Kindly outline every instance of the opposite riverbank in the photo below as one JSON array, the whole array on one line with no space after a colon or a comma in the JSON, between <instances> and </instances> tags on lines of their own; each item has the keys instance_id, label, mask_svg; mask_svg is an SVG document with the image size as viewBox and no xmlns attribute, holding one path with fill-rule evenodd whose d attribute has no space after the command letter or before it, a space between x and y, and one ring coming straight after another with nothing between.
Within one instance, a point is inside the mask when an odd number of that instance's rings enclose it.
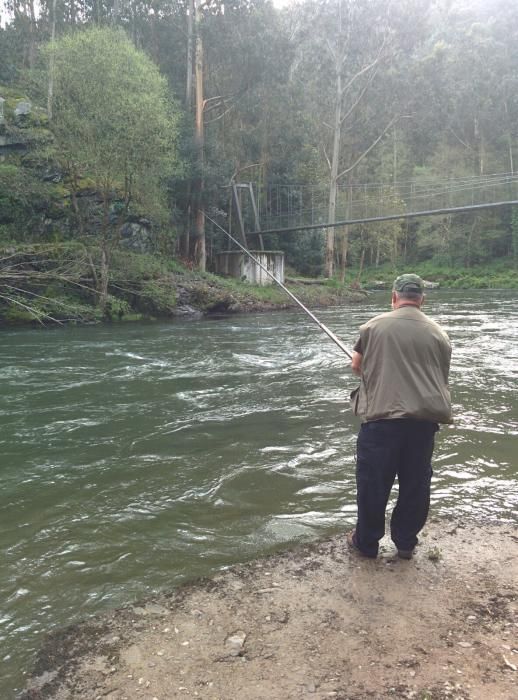
<instances>
[{"instance_id":1,"label":"opposite riverbank","mask_svg":"<svg viewBox=\"0 0 518 700\"><path fill-rule=\"evenodd\" d=\"M100 249L76 243L0 245L0 326L79 323L84 324L184 317L198 317L211 315L269 311L296 307L295 303L278 285L254 286L241 281L194 271L182 266L172 259L117 249L112 252L108 268L102 268ZM345 284L323 278L305 279L292 272L287 275L286 284L290 291L308 307L315 308L362 301L371 289L383 289L389 291L394 277L410 268L426 279L431 287L458 289L518 289L518 271L510 259L504 262L466 269L435 267L429 264L409 265L396 269L389 265L364 269L361 275L354 269L348 270ZM103 278L107 281L105 296L101 291Z\"/></svg>"},{"instance_id":2,"label":"opposite riverbank","mask_svg":"<svg viewBox=\"0 0 518 700\"><path fill-rule=\"evenodd\" d=\"M352 700L403 698L422 700L515 700L518 675L518 590L518 539L514 525L480 526L445 523L428 524L413 561L397 560L390 542L383 542L381 556L375 561L362 559L347 550L343 535L229 569L213 577L97 617L51 634L39 655L33 677L22 697L26 700L97 700L195 698L230 700L283 700L301 698Z\"/></svg>"},{"instance_id":3,"label":"opposite riverbank","mask_svg":"<svg viewBox=\"0 0 518 700\"><path fill-rule=\"evenodd\" d=\"M106 295L102 297L100 290L102 275L98 265L99 251L76 244L47 244L39 246L0 246L0 326L25 325L51 325L73 323L85 324L185 317L193 318L211 315L269 311L296 307L295 303L278 285L256 286L237 280L189 270L174 261L150 255L114 250L110 263ZM324 280L287 279L286 283L294 295L308 306L319 307L334 305L349 301L356 302L365 298L365 292Z\"/></svg>"}]
</instances>

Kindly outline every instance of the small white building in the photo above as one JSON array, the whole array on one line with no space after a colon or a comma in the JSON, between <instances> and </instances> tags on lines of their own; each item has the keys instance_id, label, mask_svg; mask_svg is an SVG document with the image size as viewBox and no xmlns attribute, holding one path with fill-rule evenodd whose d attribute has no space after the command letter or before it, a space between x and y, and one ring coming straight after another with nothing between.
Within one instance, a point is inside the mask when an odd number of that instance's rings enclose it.
<instances>
[{"instance_id":1,"label":"small white building","mask_svg":"<svg viewBox=\"0 0 518 700\"><path fill-rule=\"evenodd\" d=\"M272 278L244 252L240 251L229 251L216 254L216 274L230 277L254 284L263 286L273 284ZM273 275L278 282L284 283L284 252L280 251L249 251L257 261Z\"/></svg>"}]
</instances>

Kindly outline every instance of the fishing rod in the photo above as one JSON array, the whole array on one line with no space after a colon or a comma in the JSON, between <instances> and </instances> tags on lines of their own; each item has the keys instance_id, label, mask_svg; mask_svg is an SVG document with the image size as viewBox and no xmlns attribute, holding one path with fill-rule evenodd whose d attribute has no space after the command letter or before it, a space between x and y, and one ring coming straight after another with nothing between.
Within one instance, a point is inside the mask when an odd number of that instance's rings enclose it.
<instances>
[{"instance_id":1,"label":"fishing rod","mask_svg":"<svg viewBox=\"0 0 518 700\"><path fill-rule=\"evenodd\" d=\"M286 292L289 296L320 328L351 360L352 358L352 353L332 331L320 321L294 294L269 271L249 250L238 241L224 228L209 216L205 214L206 219L219 228L224 233L246 254L250 257L253 262L261 269L276 283Z\"/></svg>"}]
</instances>

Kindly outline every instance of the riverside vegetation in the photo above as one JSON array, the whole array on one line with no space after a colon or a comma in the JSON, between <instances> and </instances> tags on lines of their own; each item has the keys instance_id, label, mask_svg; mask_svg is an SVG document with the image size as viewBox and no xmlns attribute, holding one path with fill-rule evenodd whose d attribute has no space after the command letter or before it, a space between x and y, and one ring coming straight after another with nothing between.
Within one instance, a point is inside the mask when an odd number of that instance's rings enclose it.
<instances>
[{"instance_id":1,"label":"riverside vegetation","mask_svg":"<svg viewBox=\"0 0 518 700\"><path fill-rule=\"evenodd\" d=\"M270 186L278 187L278 210L286 213L305 187L327 192L316 213L319 221L332 221L348 207L348 194L361 183L382 183L386 212L397 206L397 183L408 182L434 190L452 178L456 182L493 173L514 174L517 142L518 6L511 0L497 0L488 6L438 0L407 0L389 8L380 0L307 1L279 10L268 0L237 0L233 3L159 2L152 3L104 2L77 4L71 0L5 1L5 22L0 28L0 317L3 322L90 321L201 312L269 308L288 303L281 291L256 288L211 277L216 253L227 249L226 237L204 218L205 210L235 232L237 226L227 187L232 182L251 182L259 196ZM265 235L265 248L284 250L291 277L322 279L322 284L296 287L308 303L332 303L343 298L349 288L389 283L395 274L411 267L431 281L448 287L517 288L518 211L509 205L499 209L293 233ZM252 212L244 206L245 226L254 229Z\"/></svg>"}]
</instances>

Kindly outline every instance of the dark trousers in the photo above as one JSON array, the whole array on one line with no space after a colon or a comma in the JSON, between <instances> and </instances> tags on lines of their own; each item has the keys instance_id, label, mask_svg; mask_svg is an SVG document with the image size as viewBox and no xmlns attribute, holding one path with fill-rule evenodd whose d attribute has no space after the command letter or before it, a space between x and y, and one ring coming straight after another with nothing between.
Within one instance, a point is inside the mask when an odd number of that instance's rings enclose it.
<instances>
[{"instance_id":1,"label":"dark trousers","mask_svg":"<svg viewBox=\"0 0 518 700\"><path fill-rule=\"evenodd\" d=\"M397 502L391 517L391 537L398 550L412 550L418 542L417 534L423 528L428 515L430 499L430 487L432 472L431 461L434 445L434 436L439 426L435 423L410 419L393 419L362 423L357 442L357 465L356 472L358 516L355 539L358 547L365 555L375 557L378 552L378 545L385 532L385 511L389 496L396 477L398 478L399 492Z\"/></svg>"}]
</instances>

